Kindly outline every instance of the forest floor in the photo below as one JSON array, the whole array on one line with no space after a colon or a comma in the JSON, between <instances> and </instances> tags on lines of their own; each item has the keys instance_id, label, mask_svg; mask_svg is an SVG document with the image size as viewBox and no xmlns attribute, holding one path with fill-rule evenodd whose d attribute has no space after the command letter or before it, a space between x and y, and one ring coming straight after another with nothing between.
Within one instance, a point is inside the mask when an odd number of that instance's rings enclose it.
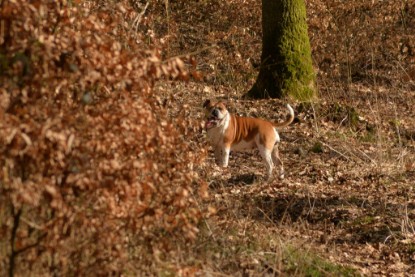
<instances>
[{"instance_id":1,"label":"forest floor","mask_svg":"<svg viewBox=\"0 0 415 277\"><path fill-rule=\"evenodd\" d=\"M187 104L201 135L195 139L199 142L206 141L202 104L205 99L225 100L230 111L241 115L279 121L286 117L285 103L289 101L297 114L293 124L280 131L281 141L279 148L286 172L285 180L264 181L265 168L258 153L231 153L229 167L225 169L215 166L211 147L204 165L196 170L209 183L209 197L202 205L210 205L214 213L202 223L200 239L190 251L193 258L178 257L179 262L190 266L181 269L183 274L201 273L205 275L313 275L314 270L332 275L408 276L415 275L415 122L414 118L415 94L415 35L407 27L415 24L415 7L401 1L375 1L363 4L359 1L338 2L334 1L307 1L309 29L316 71L318 75L319 100L314 103L300 103L290 100L243 100L242 96L255 80L260 52L260 5L254 1L203 1L190 4L173 4L168 30L163 30L170 39L170 56L196 51L197 69L204 74L203 80L192 80L186 83L160 81L155 91L162 97L174 97L176 103L170 107L172 114Z\"/></svg>"},{"instance_id":2,"label":"forest floor","mask_svg":"<svg viewBox=\"0 0 415 277\"><path fill-rule=\"evenodd\" d=\"M259 273L276 263L266 260L263 253L278 253L276 247L281 251L281 240L301 252L305 251L339 264L353 268L366 275L415 275L415 193L413 180L415 176L415 145L409 133L396 127L394 121L412 122L410 107L401 108L406 106L404 99L398 103L379 99L375 106L367 106L363 100L361 106L354 102L342 105L335 103L319 103L306 108L301 104L292 104L298 115L294 124L279 132L282 140L279 148L286 172L285 180L276 178L270 182L264 180L265 168L258 151L231 153L229 166L226 170L215 165L213 154L210 148L204 167L199 169L209 182L210 196L206 201L216 209L216 214L206 221L208 238L219 241L211 258L212 265L215 269L226 273L247 272ZM230 105L232 111L242 115L277 120L285 117L286 109L281 101L273 100L251 101L230 97L225 99ZM204 89L201 84L187 84L176 91L192 109L190 113L203 123L201 103L194 94ZM353 112L358 117L353 127L347 122ZM245 245L240 249L228 249L229 246ZM206 133L201 131L199 139L206 140ZM204 94L217 99L217 92ZM307 270L298 274L307 275ZM275 245L269 241L278 240Z\"/></svg>"}]
</instances>

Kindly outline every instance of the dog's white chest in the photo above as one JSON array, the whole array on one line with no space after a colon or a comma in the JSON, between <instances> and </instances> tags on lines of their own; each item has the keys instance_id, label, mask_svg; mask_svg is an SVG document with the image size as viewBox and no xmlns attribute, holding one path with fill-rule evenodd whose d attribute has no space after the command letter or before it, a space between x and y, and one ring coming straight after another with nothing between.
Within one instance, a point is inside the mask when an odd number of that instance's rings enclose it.
<instances>
[{"instance_id":1,"label":"dog's white chest","mask_svg":"<svg viewBox=\"0 0 415 277\"><path fill-rule=\"evenodd\" d=\"M208 139L212 146L216 146L220 145L223 140L223 136L224 130L221 128L212 128L207 131L207 135Z\"/></svg>"},{"instance_id":2,"label":"dog's white chest","mask_svg":"<svg viewBox=\"0 0 415 277\"><path fill-rule=\"evenodd\" d=\"M220 146L224 143L223 142L225 132L229 125L230 119L230 118L229 114L227 114L223 121L218 127L209 129L207 131L207 135L209 142L210 140L211 145L215 147Z\"/></svg>"}]
</instances>

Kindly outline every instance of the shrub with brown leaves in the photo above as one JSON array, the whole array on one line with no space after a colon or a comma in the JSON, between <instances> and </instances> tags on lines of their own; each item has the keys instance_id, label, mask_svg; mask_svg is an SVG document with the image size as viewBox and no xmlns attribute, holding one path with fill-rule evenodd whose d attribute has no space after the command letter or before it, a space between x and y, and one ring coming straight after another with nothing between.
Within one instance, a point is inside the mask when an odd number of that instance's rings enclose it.
<instances>
[{"instance_id":1,"label":"shrub with brown leaves","mask_svg":"<svg viewBox=\"0 0 415 277\"><path fill-rule=\"evenodd\" d=\"M197 232L196 224L201 214L192 196L192 186L200 182L193 168L201 162L204 153L195 153L188 140L193 136L184 113L175 119L169 117L159 98L152 94L152 86L158 78L182 79L187 77L183 63L178 58L162 62L157 51L148 49L131 25L139 15L127 1L30 1L19 0L0 2L0 18L2 29L0 36L0 174L0 274L37 274L51 273L84 275L114 272L125 272L144 265L146 261L139 253L139 249L150 251L167 243L166 236L183 236L192 240Z\"/></svg>"}]
</instances>

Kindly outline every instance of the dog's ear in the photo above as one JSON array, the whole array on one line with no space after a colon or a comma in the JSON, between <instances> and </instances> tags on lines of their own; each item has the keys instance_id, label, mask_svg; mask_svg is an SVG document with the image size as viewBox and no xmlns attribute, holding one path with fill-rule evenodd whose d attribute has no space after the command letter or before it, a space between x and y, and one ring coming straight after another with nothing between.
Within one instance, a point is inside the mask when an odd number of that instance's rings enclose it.
<instances>
[{"instance_id":1,"label":"dog's ear","mask_svg":"<svg viewBox=\"0 0 415 277\"><path fill-rule=\"evenodd\" d=\"M210 106L211 104L211 103L210 99L209 99L205 100L205 101L203 105L203 108L206 108Z\"/></svg>"},{"instance_id":2,"label":"dog's ear","mask_svg":"<svg viewBox=\"0 0 415 277\"><path fill-rule=\"evenodd\" d=\"M222 100L216 105L221 105L223 108L228 109L228 105L227 101Z\"/></svg>"}]
</instances>

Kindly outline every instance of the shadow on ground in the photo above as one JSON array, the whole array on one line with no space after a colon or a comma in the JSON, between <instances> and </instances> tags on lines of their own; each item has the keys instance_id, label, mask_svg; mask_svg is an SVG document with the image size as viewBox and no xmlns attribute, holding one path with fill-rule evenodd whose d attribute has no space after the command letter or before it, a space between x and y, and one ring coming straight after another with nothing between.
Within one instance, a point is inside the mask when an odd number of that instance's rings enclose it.
<instances>
[{"instance_id":1,"label":"shadow on ground","mask_svg":"<svg viewBox=\"0 0 415 277\"><path fill-rule=\"evenodd\" d=\"M255 195L250 199L256 207L250 216L258 220L270 220L276 224L293 223L297 222L307 224L308 228L318 230L327 230L330 226L345 235L335 237L335 243L385 243L389 237L401 230L402 212L405 208L403 205L395 203L376 201L369 201L366 199L353 197L341 198L337 196L322 198L315 198L292 195ZM415 209L415 204L407 204L407 209Z\"/></svg>"}]
</instances>

